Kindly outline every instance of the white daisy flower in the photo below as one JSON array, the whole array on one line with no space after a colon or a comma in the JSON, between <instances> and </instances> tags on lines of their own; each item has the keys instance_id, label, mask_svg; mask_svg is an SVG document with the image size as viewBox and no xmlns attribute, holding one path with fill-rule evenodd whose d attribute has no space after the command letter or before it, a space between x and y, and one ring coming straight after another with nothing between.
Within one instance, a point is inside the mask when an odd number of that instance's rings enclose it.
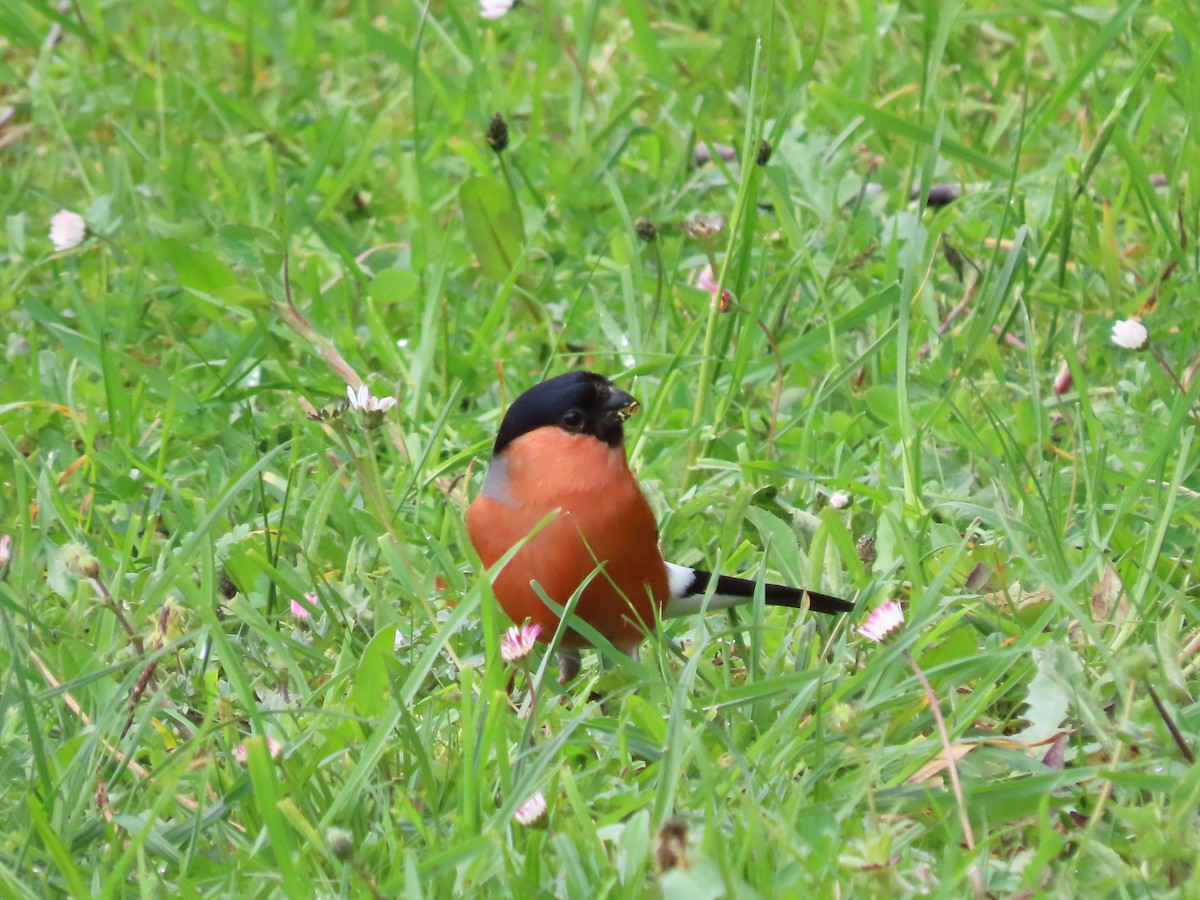
<instances>
[{"instance_id":1,"label":"white daisy flower","mask_svg":"<svg viewBox=\"0 0 1200 900\"><path fill-rule=\"evenodd\" d=\"M81 244L86 236L87 228L85 221L80 215L65 209L55 214L51 219L49 237L56 251L61 252L73 249Z\"/></svg>"},{"instance_id":2,"label":"white daisy flower","mask_svg":"<svg viewBox=\"0 0 1200 900\"><path fill-rule=\"evenodd\" d=\"M384 413L391 409L397 403L396 398L392 397L379 398L372 395L364 383L356 392L352 387L347 386L347 392L351 408L364 413Z\"/></svg>"},{"instance_id":3,"label":"white daisy flower","mask_svg":"<svg viewBox=\"0 0 1200 900\"><path fill-rule=\"evenodd\" d=\"M1135 319L1116 321L1112 328L1111 339L1114 344L1124 349L1137 350L1144 347L1148 339L1148 331L1142 323Z\"/></svg>"},{"instance_id":4,"label":"white daisy flower","mask_svg":"<svg viewBox=\"0 0 1200 900\"><path fill-rule=\"evenodd\" d=\"M483 18L492 20L501 18L509 12L515 4L515 0L480 0L480 13Z\"/></svg>"}]
</instances>

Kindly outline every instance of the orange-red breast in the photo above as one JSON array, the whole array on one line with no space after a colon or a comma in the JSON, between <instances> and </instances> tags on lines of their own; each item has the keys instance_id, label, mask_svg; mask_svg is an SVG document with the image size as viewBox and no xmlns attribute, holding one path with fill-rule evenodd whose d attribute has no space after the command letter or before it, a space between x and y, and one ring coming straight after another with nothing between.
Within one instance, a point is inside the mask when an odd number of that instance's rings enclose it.
<instances>
[{"instance_id":1,"label":"orange-red breast","mask_svg":"<svg viewBox=\"0 0 1200 900\"><path fill-rule=\"evenodd\" d=\"M711 573L664 562L655 517L627 464L623 422L637 410L637 400L602 376L577 370L540 383L517 398L504 415L482 491L467 510L468 534L485 567L490 568L516 545L524 543L494 578L493 593L508 617L518 624L528 619L540 626L540 639L552 638L560 617L545 604L533 585L562 608L585 581L574 614L626 653L633 654L658 615L663 618L751 603L756 585L754 581L719 575L709 597ZM806 602L812 610L833 614L853 609L852 603L830 595L767 583L764 591L766 604L799 608ZM569 629L561 642L568 650L588 645L583 636ZM563 668L572 667L569 652Z\"/></svg>"}]
</instances>

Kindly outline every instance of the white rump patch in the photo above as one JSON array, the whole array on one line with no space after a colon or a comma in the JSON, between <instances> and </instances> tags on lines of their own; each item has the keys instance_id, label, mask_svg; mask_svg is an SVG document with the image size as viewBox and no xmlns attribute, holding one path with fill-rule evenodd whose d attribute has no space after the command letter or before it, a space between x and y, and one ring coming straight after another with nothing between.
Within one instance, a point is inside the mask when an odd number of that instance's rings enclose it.
<instances>
[{"instance_id":1,"label":"white rump patch","mask_svg":"<svg viewBox=\"0 0 1200 900\"><path fill-rule=\"evenodd\" d=\"M695 580L695 569L666 562L670 593L673 598L685 597Z\"/></svg>"}]
</instances>

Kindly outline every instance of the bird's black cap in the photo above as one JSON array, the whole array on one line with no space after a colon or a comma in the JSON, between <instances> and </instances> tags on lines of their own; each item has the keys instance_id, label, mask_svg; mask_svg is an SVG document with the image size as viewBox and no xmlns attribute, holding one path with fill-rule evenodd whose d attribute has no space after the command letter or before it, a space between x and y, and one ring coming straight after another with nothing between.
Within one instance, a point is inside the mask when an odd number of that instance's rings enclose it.
<instances>
[{"instance_id":1,"label":"bird's black cap","mask_svg":"<svg viewBox=\"0 0 1200 900\"><path fill-rule=\"evenodd\" d=\"M504 417L493 450L494 455L500 454L514 440L541 427L554 426L569 432L591 435L612 447L620 447L623 442L623 423L637 408L637 400L601 375L585 371L574 371L539 383L522 394L511 404Z\"/></svg>"}]
</instances>

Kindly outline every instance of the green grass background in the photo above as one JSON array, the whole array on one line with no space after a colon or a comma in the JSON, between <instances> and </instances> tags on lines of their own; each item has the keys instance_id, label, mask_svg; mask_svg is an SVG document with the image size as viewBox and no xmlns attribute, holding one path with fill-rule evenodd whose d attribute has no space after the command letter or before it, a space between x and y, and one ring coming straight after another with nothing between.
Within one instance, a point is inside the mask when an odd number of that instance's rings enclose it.
<instances>
[{"instance_id":1,"label":"green grass background","mask_svg":"<svg viewBox=\"0 0 1200 900\"><path fill-rule=\"evenodd\" d=\"M538 2L486 23L471 3L75 0L62 6L19 0L0 6L0 324L0 531L14 540L0 586L0 886L5 896L969 896L1194 896L1200 768L1187 760L1196 742L1197 328L1200 16L1192 0L1086 6L1040 3ZM643 401L627 444L674 561L804 583L861 600L841 621L761 608L671 622L635 661L592 658L566 691L505 666L495 649L502 627L462 527L504 405L540 377L586 366L612 376ZM331 409L345 392L335 357L398 404L381 428L307 418L299 398ZM904 600L908 623L890 644L874 646L853 631L885 599ZM926 673L960 759L962 810L950 786L932 708L906 654ZM63 207L85 215L91 234L80 249L53 253L47 221ZM735 304L720 314L692 281L711 255ZM1111 346L1111 322L1138 315L1151 331L1147 352ZM937 209L909 200L916 185L954 183L962 199ZM536 828L514 823L515 807L540 789L550 808ZM483 139L493 112L507 117L512 143L499 158ZM696 142L732 145L737 158L694 165ZM681 865L664 858L665 823L686 829ZM685 227L699 214L727 222L706 244ZM311 591L319 610L298 623L288 604ZM637 217L658 227L653 245L636 238ZM753 164L762 137L775 147L765 167Z\"/></svg>"}]
</instances>

